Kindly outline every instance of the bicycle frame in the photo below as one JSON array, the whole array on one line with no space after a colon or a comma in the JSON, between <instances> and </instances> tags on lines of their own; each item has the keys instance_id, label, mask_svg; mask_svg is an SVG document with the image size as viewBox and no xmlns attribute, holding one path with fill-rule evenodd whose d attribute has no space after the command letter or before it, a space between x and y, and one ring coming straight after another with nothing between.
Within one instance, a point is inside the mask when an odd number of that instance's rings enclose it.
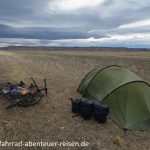
<instances>
[{"instance_id":1,"label":"bicycle frame","mask_svg":"<svg viewBox=\"0 0 150 150\"><path fill-rule=\"evenodd\" d=\"M4 97L10 100L11 100L7 107L9 108L15 105L25 102L25 105L31 105L35 103L41 99L44 95L43 96L42 91L45 91L47 97L47 88L46 79L44 79L44 81L45 87L43 88L39 88L39 87L35 80L31 77L32 82L33 80L33 85L31 84L28 88L24 87L25 84L21 81L20 83L22 82L23 84L19 84L13 85L15 84L10 84L10 87L7 83L5 86L1 86L0 84L1 93ZM38 95L38 99L37 101L36 95ZM29 104L24 101L29 101Z\"/></svg>"}]
</instances>

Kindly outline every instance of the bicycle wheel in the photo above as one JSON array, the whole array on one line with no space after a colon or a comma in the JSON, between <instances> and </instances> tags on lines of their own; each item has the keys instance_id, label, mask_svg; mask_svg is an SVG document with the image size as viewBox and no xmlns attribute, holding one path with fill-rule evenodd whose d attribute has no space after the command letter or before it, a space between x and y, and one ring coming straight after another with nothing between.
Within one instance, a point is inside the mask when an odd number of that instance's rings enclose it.
<instances>
[{"instance_id":1,"label":"bicycle wheel","mask_svg":"<svg viewBox=\"0 0 150 150\"><path fill-rule=\"evenodd\" d=\"M43 94L39 92L38 92L33 95L28 95L23 98L22 101L20 101L19 105L22 106L29 106L34 104L38 102L43 98Z\"/></svg>"},{"instance_id":2,"label":"bicycle wheel","mask_svg":"<svg viewBox=\"0 0 150 150\"><path fill-rule=\"evenodd\" d=\"M1 83L0 86L0 95L6 93L4 92L10 89L10 83Z\"/></svg>"},{"instance_id":3,"label":"bicycle wheel","mask_svg":"<svg viewBox=\"0 0 150 150\"><path fill-rule=\"evenodd\" d=\"M0 88L0 95L4 94L3 93L3 92Z\"/></svg>"},{"instance_id":4,"label":"bicycle wheel","mask_svg":"<svg viewBox=\"0 0 150 150\"><path fill-rule=\"evenodd\" d=\"M16 98L18 99L11 100L6 107L6 108L10 108L19 104L20 100L21 99Z\"/></svg>"}]
</instances>

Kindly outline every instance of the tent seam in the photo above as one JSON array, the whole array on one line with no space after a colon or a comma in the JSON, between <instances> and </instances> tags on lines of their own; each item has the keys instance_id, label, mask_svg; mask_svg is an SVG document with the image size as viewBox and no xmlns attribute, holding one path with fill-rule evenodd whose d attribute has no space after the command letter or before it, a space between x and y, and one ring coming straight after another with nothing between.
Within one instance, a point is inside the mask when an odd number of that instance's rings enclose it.
<instances>
[{"instance_id":1,"label":"tent seam","mask_svg":"<svg viewBox=\"0 0 150 150\"><path fill-rule=\"evenodd\" d=\"M107 97L118 89L124 86L135 82L140 82L138 83L142 82L140 83L145 83L146 85L150 87L150 84L149 83L142 80L134 80L136 81L132 81L124 84L113 90L102 99L101 101L104 101Z\"/></svg>"}]
</instances>

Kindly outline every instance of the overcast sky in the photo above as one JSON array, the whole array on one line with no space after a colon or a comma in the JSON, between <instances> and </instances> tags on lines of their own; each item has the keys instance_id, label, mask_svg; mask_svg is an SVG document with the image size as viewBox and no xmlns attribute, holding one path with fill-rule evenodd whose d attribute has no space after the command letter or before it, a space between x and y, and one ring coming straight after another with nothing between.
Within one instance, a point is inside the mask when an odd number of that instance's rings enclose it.
<instances>
[{"instance_id":1,"label":"overcast sky","mask_svg":"<svg viewBox=\"0 0 150 150\"><path fill-rule=\"evenodd\" d=\"M84 0L0 0L0 47L13 45L14 46L81 46L110 46L133 47L143 47L150 48L150 0Z\"/></svg>"}]
</instances>

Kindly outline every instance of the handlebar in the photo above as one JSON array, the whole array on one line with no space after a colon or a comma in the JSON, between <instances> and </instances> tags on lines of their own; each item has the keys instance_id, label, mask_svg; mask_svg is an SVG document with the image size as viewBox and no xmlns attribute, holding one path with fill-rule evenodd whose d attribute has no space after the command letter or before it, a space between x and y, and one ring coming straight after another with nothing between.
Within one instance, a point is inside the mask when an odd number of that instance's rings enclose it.
<instances>
[{"instance_id":1,"label":"handlebar","mask_svg":"<svg viewBox=\"0 0 150 150\"><path fill-rule=\"evenodd\" d=\"M47 86L46 79L44 79L44 88L40 89L39 88L37 84L33 78L31 77L32 82L33 80L34 85L38 91L40 91L44 90L47 97L48 91Z\"/></svg>"},{"instance_id":2,"label":"handlebar","mask_svg":"<svg viewBox=\"0 0 150 150\"><path fill-rule=\"evenodd\" d=\"M34 86L35 86L38 91L39 89L39 88L37 84L33 78L31 77L32 82L33 80Z\"/></svg>"},{"instance_id":3,"label":"handlebar","mask_svg":"<svg viewBox=\"0 0 150 150\"><path fill-rule=\"evenodd\" d=\"M45 88L44 86L45 90L44 88L46 96L47 96L48 92L46 80L45 78L44 80Z\"/></svg>"}]
</instances>

